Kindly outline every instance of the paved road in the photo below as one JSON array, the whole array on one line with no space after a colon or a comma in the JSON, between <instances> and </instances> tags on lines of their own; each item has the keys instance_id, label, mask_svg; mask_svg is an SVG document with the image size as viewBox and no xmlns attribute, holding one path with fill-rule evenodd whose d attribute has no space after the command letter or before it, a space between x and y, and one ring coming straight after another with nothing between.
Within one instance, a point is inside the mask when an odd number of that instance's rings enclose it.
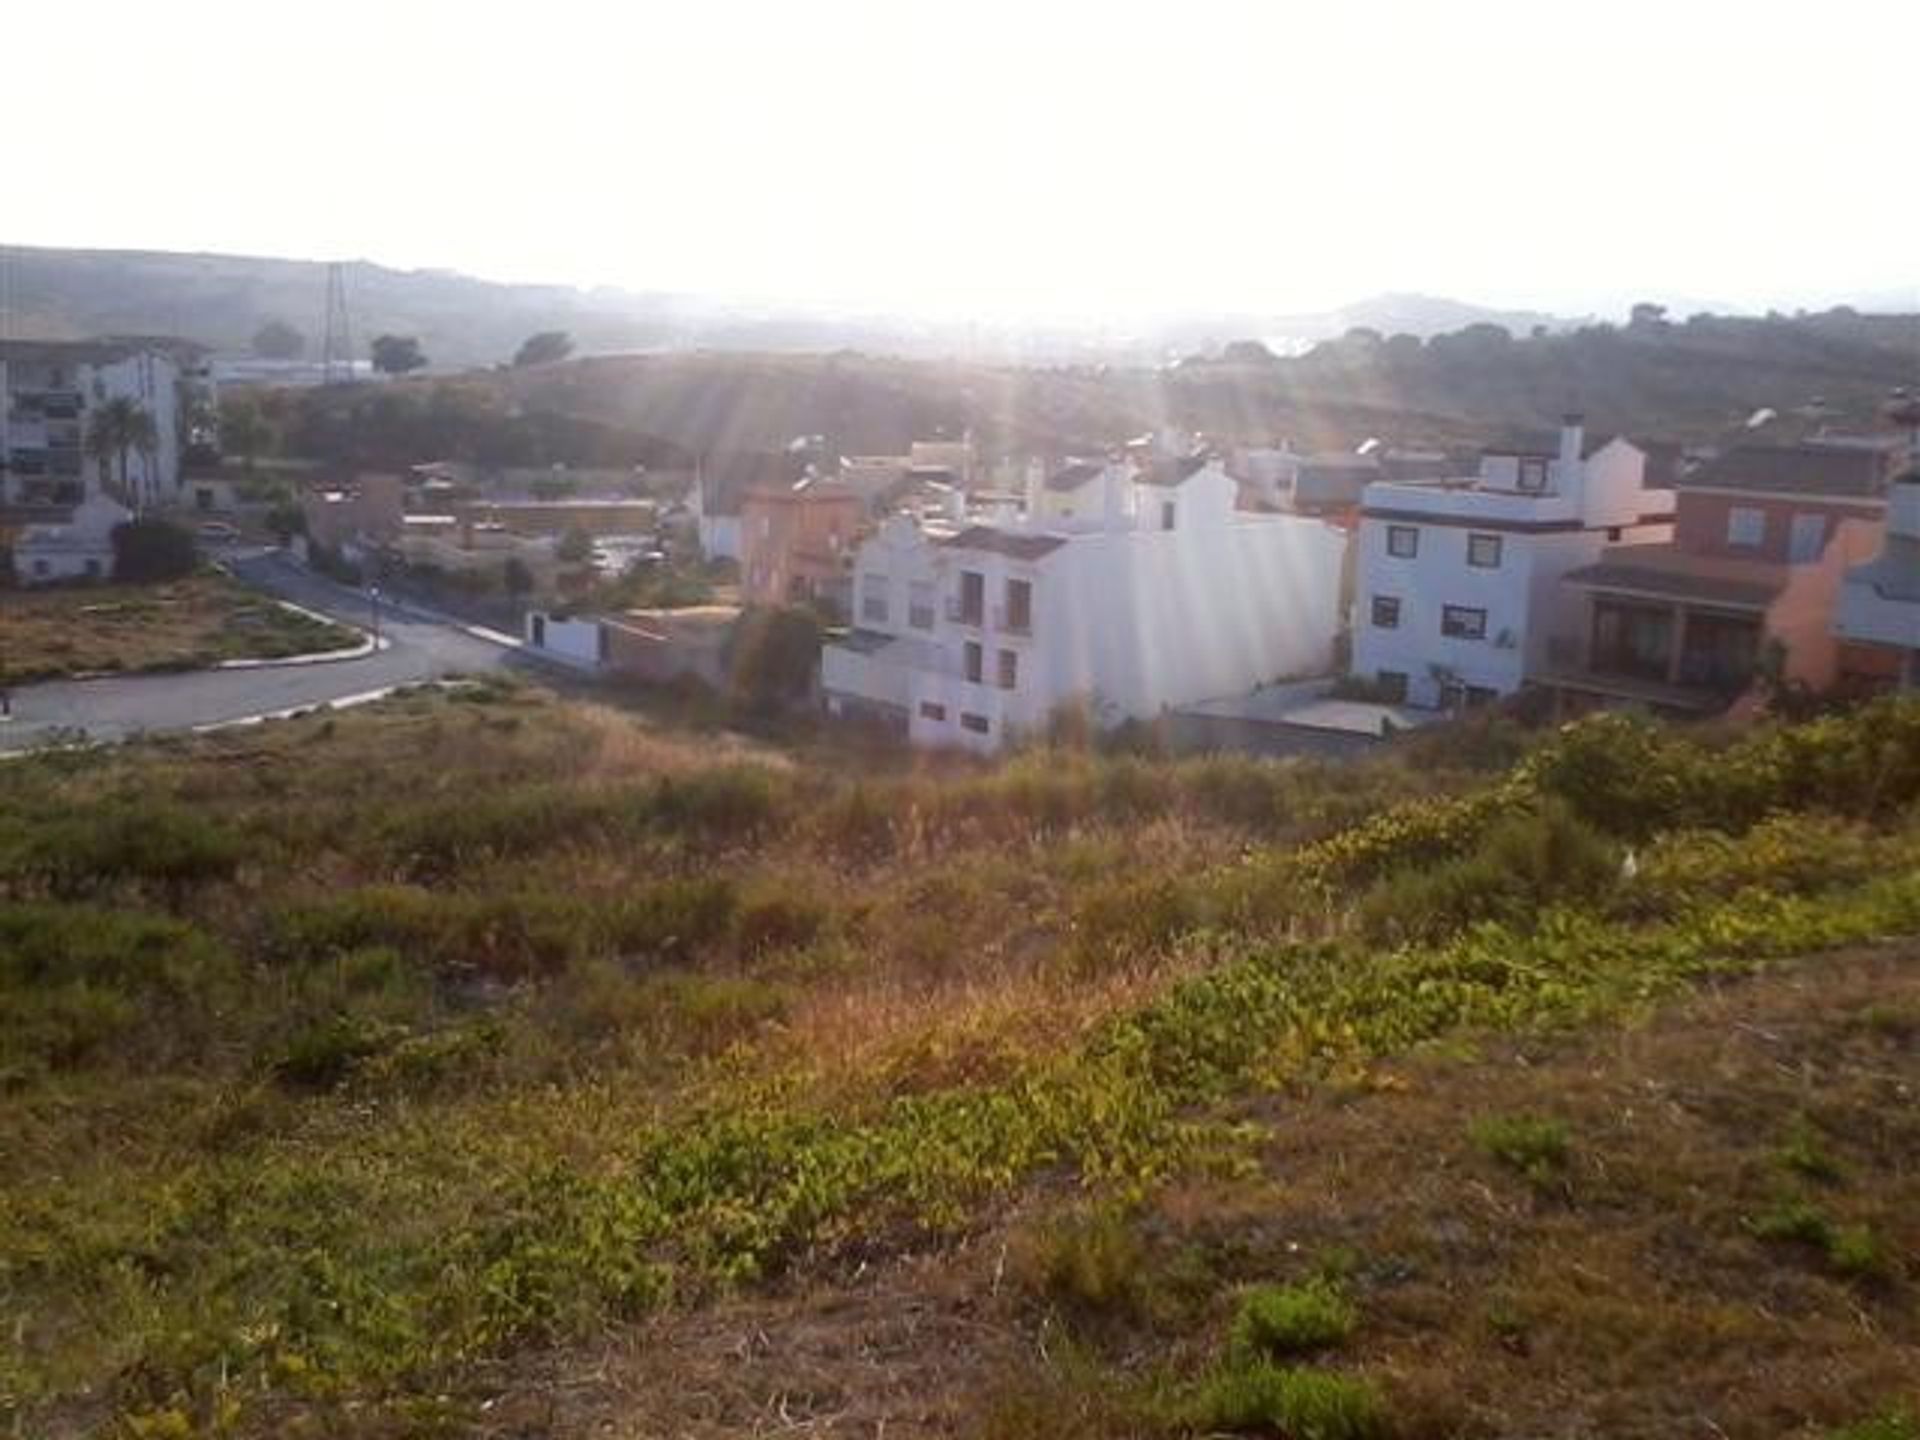
<instances>
[{"instance_id":1,"label":"paved road","mask_svg":"<svg viewBox=\"0 0 1920 1440\"><path fill-rule=\"evenodd\" d=\"M461 628L407 607L382 603L381 621L388 648L359 658L310 665L48 682L14 690L12 720L0 721L0 752L29 748L65 732L82 731L92 740L119 740L135 733L185 730L316 705L449 675L525 663L512 647L478 638ZM247 582L346 623L366 627L369 605L359 593L296 568L273 551L236 550L227 557L234 572Z\"/></svg>"}]
</instances>

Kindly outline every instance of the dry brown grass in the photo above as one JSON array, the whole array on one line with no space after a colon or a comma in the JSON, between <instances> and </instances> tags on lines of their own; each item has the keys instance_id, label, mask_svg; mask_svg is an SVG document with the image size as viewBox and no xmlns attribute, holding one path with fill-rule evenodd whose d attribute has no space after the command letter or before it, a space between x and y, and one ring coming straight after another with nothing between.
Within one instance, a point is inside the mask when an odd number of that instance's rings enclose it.
<instances>
[{"instance_id":1,"label":"dry brown grass","mask_svg":"<svg viewBox=\"0 0 1920 1440\"><path fill-rule=\"evenodd\" d=\"M360 639L347 629L301 616L221 575L203 574L149 587L112 585L69 589L0 591L0 683L20 683L74 674L202 667L222 660L277 657L354 646Z\"/></svg>"}]
</instances>

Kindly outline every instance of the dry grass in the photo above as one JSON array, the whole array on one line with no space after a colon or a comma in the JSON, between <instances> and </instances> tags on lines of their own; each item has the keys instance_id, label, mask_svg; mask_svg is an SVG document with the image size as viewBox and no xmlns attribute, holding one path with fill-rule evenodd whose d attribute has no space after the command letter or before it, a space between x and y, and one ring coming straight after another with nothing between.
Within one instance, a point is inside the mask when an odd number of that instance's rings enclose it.
<instances>
[{"instance_id":1,"label":"dry grass","mask_svg":"<svg viewBox=\"0 0 1920 1440\"><path fill-rule=\"evenodd\" d=\"M1017 1285L1007 1251L1079 1204L1055 1186L952 1250L865 1266L841 1258L795 1278L785 1291L662 1316L589 1349L551 1353L489 1376L488 1435L696 1437L793 1433L903 1437L1169 1434L1169 1422L1138 1400L1213 1363L1246 1283L1338 1273L1360 1319L1334 1366L1375 1380L1397 1437L1812 1437L1919 1399L1920 1119L1920 952L1910 948L1820 956L1683 1001L1648 1024L1571 1041L1427 1058L1380 1070L1344 1091L1275 1099L1245 1112L1272 1130L1256 1173L1163 1191L1135 1215L1144 1288L1201 1289L1201 1303L1160 1305L1131 1333L1109 1323L1075 1340L1070 1321ZM1849 1277L1808 1253L1764 1245L1745 1222L1794 1177L1778 1156L1799 1115L1819 1132L1845 1176L1817 1193L1831 1214L1875 1226L1893 1263L1878 1277ZM1473 1116L1548 1107L1572 1134L1566 1190L1548 1194L1484 1154L1470 1134Z\"/></svg>"},{"instance_id":2,"label":"dry grass","mask_svg":"<svg viewBox=\"0 0 1920 1440\"><path fill-rule=\"evenodd\" d=\"M75 674L200 668L223 660L278 657L350 647L360 642L350 630L298 614L221 575L207 573L164 584L0 591L0 682L17 684Z\"/></svg>"}]
</instances>

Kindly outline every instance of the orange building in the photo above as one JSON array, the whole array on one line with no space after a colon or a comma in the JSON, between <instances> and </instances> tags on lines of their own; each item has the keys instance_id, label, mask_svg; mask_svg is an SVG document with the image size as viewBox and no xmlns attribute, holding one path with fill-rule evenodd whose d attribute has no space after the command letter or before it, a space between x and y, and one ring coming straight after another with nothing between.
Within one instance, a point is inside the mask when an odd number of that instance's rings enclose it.
<instances>
[{"instance_id":1,"label":"orange building","mask_svg":"<svg viewBox=\"0 0 1920 1440\"><path fill-rule=\"evenodd\" d=\"M849 584L849 563L866 508L857 490L838 481L808 477L790 487L758 487L744 498L741 509L741 565L743 598L748 605L777 605L816 602L844 612Z\"/></svg>"}]
</instances>

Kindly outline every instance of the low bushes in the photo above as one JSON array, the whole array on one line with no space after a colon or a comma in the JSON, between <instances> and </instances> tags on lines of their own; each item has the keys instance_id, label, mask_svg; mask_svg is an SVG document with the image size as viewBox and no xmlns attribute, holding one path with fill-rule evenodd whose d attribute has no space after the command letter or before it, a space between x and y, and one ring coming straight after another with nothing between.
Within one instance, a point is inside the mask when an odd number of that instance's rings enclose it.
<instances>
[{"instance_id":1,"label":"low bushes","mask_svg":"<svg viewBox=\"0 0 1920 1440\"><path fill-rule=\"evenodd\" d=\"M1190 1423L1202 1430L1282 1435L1289 1440L1372 1440L1387 1433L1386 1409L1376 1390L1362 1379L1322 1371L1284 1368L1266 1361L1224 1367L1199 1386L1189 1407Z\"/></svg>"},{"instance_id":2,"label":"low bushes","mask_svg":"<svg viewBox=\"0 0 1920 1440\"><path fill-rule=\"evenodd\" d=\"M1295 1356L1339 1346L1351 1336L1358 1322L1357 1311L1341 1290L1325 1278L1298 1285L1271 1285L1254 1288L1243 1297L1230 1334L1230 1353L1250 1359L1268 1356Z\"/></svg>"}]
</instances>

